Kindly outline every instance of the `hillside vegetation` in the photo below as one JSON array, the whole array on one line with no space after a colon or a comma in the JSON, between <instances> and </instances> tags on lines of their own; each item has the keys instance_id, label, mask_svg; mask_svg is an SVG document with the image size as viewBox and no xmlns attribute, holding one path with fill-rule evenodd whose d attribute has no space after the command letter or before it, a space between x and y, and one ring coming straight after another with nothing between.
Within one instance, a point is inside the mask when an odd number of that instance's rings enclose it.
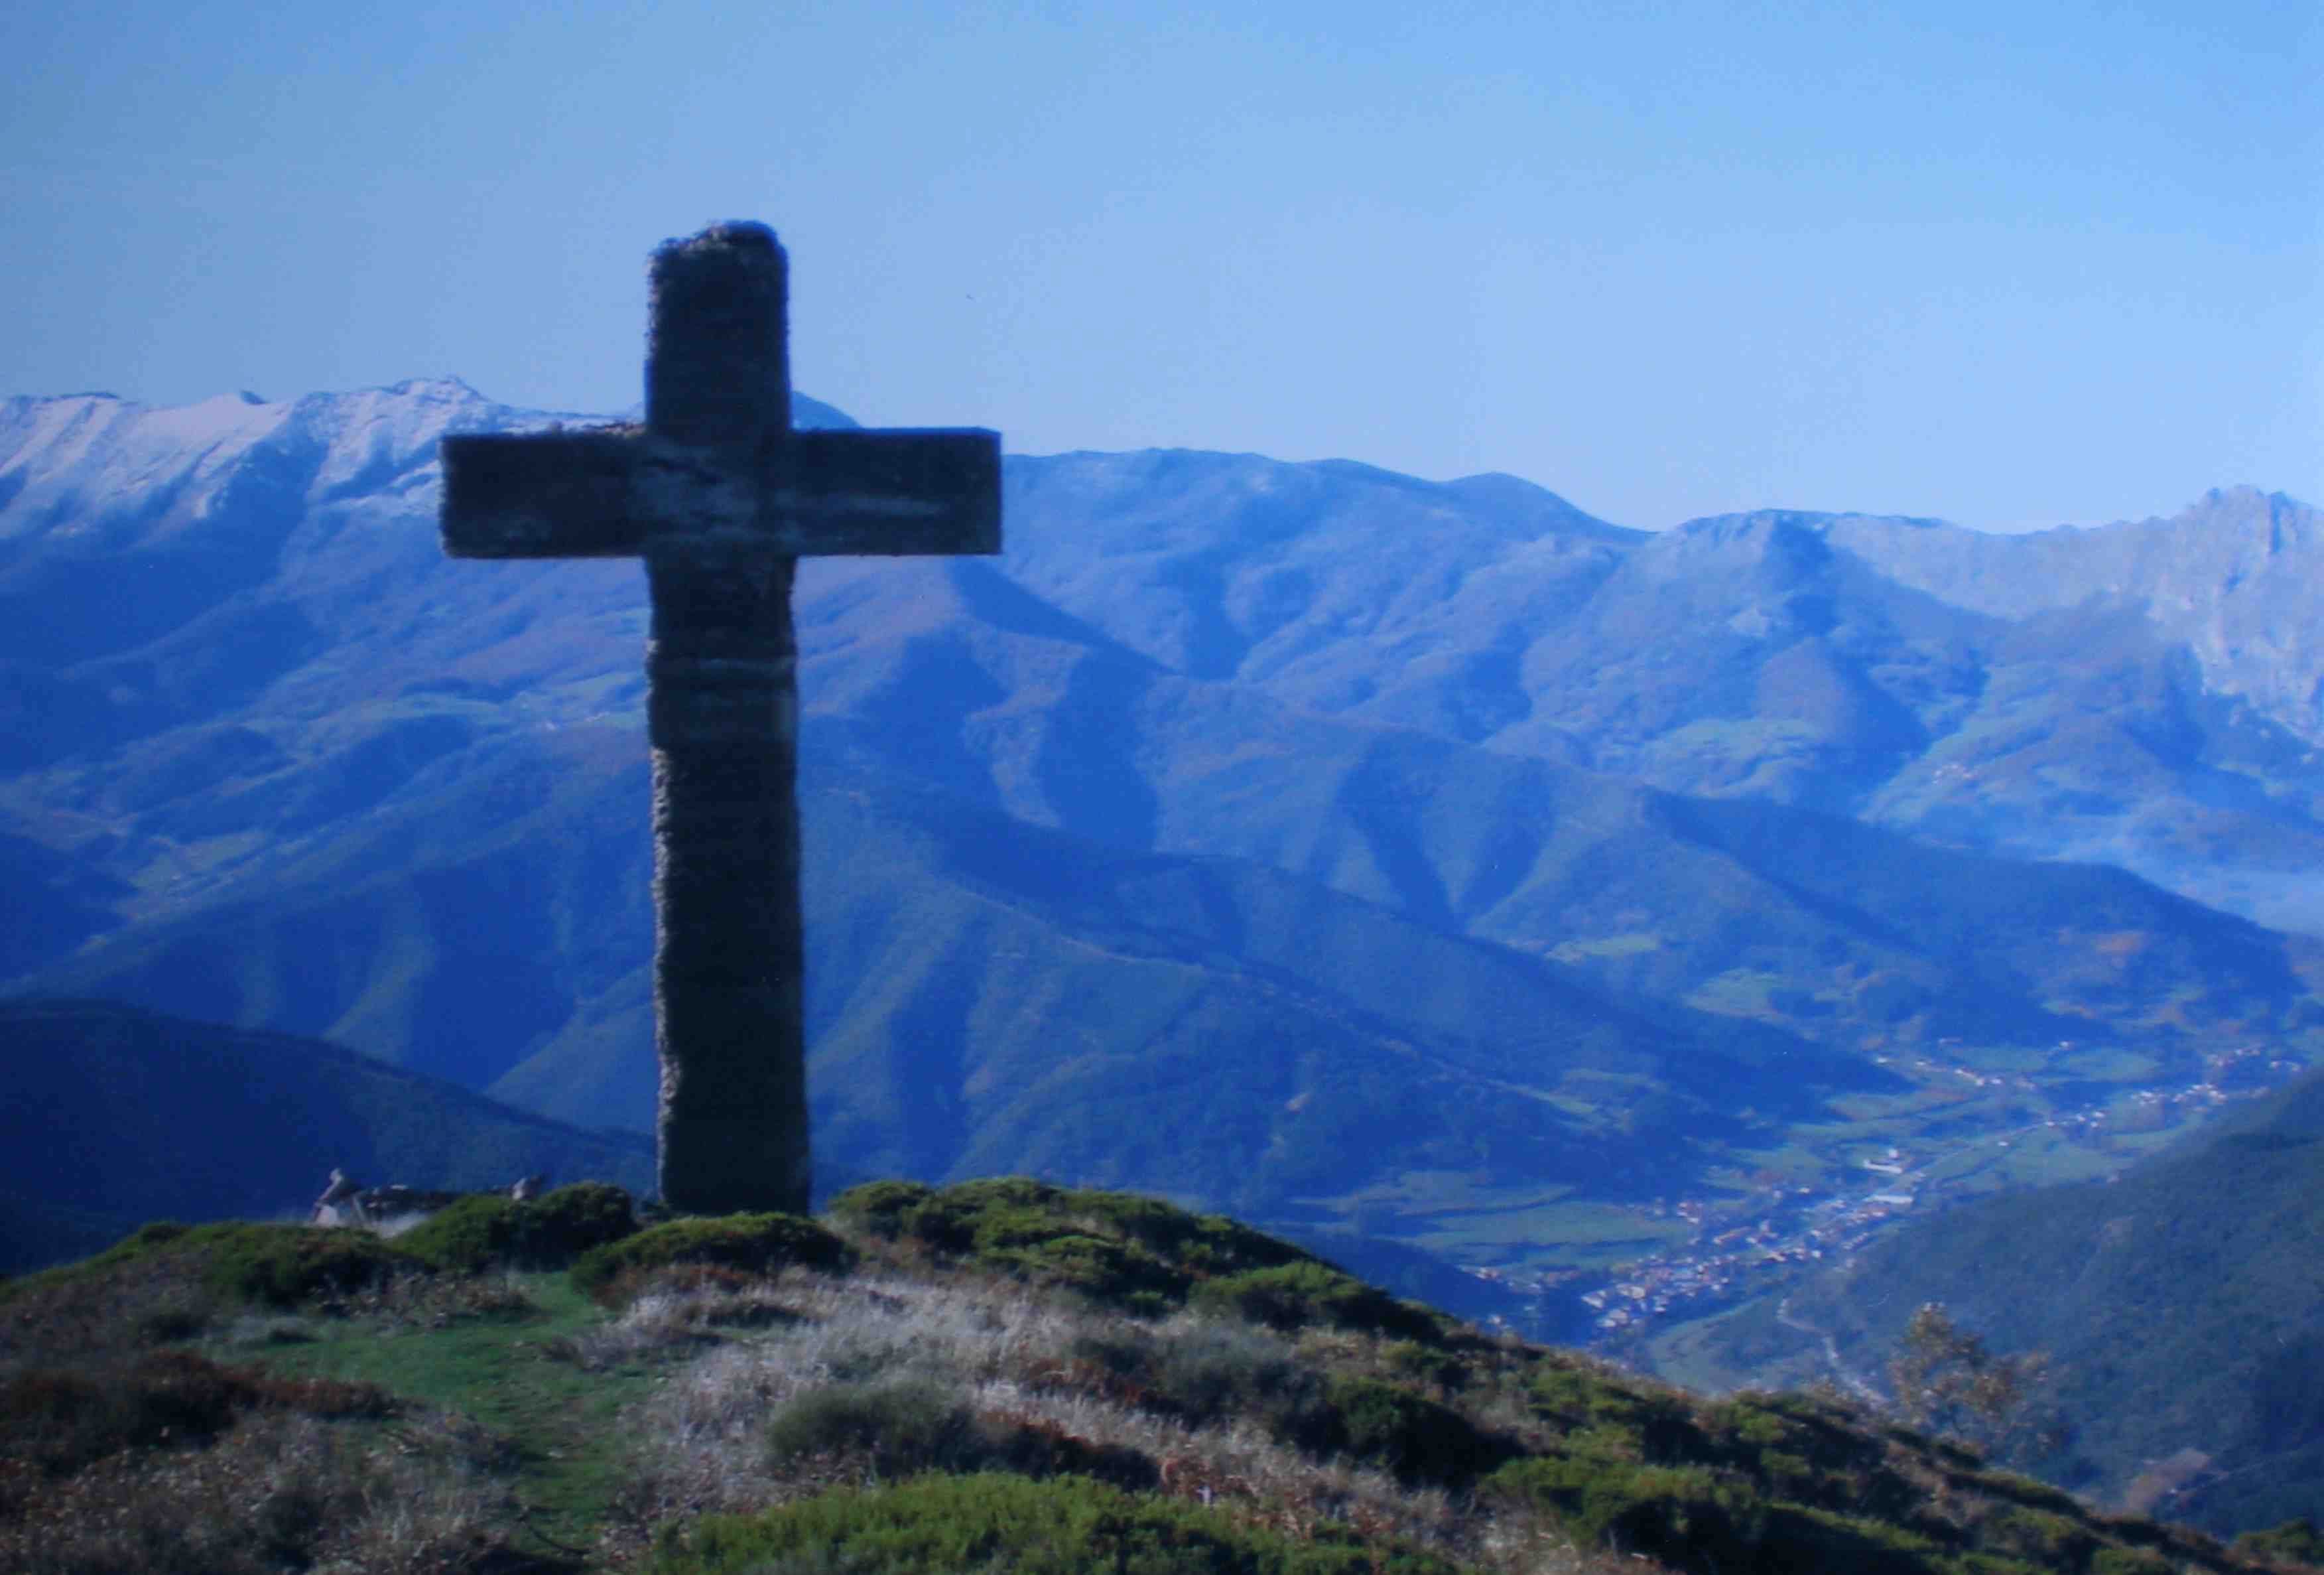
<instances>
[{"instance_id":1,"label":"hillside vegetation","mask_svg":"<svg viewBox=\"0 0 2324 1575\"><path fill-rule=\"evenodd\" d=\"M2154 1504L2167 1492L2170 1513L2222 1531L2324 1512L2324 1270L2314 1246L2324 1236L2324 1077L2313 1073L2171 1150L2110 1179L1997 1195L1904 1228L1844 1270L1811 1282L1790 1299L1794 1320L1831 1331L1846 1360L1873 1368L1916 1306L1939 1302L2003 1351L2045 1350L2052 1360L2057 1404L2078 1422L2072 1440L2038 1463L2043 1471L2116 1502Z\"/></svg>"},{"instance_id":2,"label":"hillside vegetation","mask_svg":"<svg viewBox=\"0 0 2324 1575\"><path fill-rule=\"evenodd\" d=\"M945 1187L877 1181L844 1194L819 1221L779 1215L639 1220L618 1189L585 1183L528 1203L476 1198L395 1238L279 1224L150 1225L90 1260L0 1284L0 1567L46 1572L295 1570L718 1572L1028 1570L1316 1572L1869 1570L1904 1575L2151 1575L2293 1568L2301 1529L2227 1547L2175 1526L2094 1513L2068 1495L1827 1396L1753 1394L1710 1402L1563 1352L1480 1332L1235 1222L1128 1195L1005 1179Z\"/></svg>"}]
</instances>

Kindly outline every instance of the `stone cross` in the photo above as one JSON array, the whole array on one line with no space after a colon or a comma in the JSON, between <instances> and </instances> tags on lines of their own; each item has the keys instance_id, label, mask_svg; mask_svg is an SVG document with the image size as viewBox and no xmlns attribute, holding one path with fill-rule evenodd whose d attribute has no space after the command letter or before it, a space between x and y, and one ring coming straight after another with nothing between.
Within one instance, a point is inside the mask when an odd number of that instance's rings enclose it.
<instances>
[{"instance_id":1,"label":"stone cross","mask_svg":"<svg viewBox=\"0 0 2324 1575\"><path fill-rule=\"evenodd\" d=\"M727 222L654 252L644 426L445 438L441 538L450 556L487 558L643 557L651 597L647 725L653 759L656 1049L659 1065L658 1175L663 1201L679 1212L807 1211L810 1182L803 1035L795 640L789 598L799 555L997 553L1001 544L999 436L985 431L792 431L787 347L787 259L770 229Z\"/></svg>"}]
</instances>

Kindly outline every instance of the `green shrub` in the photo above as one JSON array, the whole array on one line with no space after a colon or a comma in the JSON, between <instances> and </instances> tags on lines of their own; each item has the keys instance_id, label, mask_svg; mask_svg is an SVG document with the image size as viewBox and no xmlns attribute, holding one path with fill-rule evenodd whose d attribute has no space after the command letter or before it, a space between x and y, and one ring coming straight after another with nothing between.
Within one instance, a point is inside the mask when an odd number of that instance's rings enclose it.
<instances>
[{"instance_id":1,"label":"green shrub","mask_svg":"<svg viewBox=\"0 0 2324 1575\"><path fill-rule=\"evenodd\" d=\"M1133 1194L1087 1190L1067 1192L1058 1201L1059 1208L1091 1218L1143 1246L1175 1266L1200 1278L1310 1260L1312 1255L1222 1215L1196 1215L1159 1200Z\"/></svg>"},{"instance_id":2,"label":"green shrub","mask_svg":"<svg viewBox=\"0 0 2324 1575\"><path fill-rule=\"evenodd\" d=\"M316 1296L346 1295L422 1267L417 1259L365 1231L292 1225L227 1224L198 1227L162 1239L164 1247L205 1253L204 1282L216 1292L285 1308Z\"/></svg>"},{"instance_id":3,"label":"green shrub","mask_svg":"<svg viewBox=\"0 0 2324 1575\"><path fill-rule=\"evenodd\" d=\"M312 1296L346 1294L424 1267L419 1260L364 1231L230 1221L189 1227L173 1221L150 1223L91 1258L21 1277L0 1290L0 1302L105 1282L126 1265L161 1258L183 1262L208 1292L225 1299L290 1306ZM145 1332L157 1339L180 1339L207 1315L189 1306L180 1310L190 1324L168 1309L154 1310L159 1321Z\"/></svg>"},{"instance_id":4,"label":"green shrub","mask_svg":"<svg viewBox=\"0 0 2324 1575\"><path fill-rule=\"evenodd\" d=\"M844 1383L817 1387L796 1395L777 1408L764 1434L770 1457L779 1464L804 1457L831 1454L862 1457L881 1476L899 1477L933 1468L958 1469L968 1453L973 1417L955 1389L927 1379L899 1378L878 1384Z\"/></svg>"},{"instance_id":5,"label":"green shrub","mask_svg":"<svg viewBox=\"0 0 2324 1575\"><path fill-rule=\"evenodd\" d=\"M1019 1176L969 1181L937 1191L914 1182L880 1181L853 1188L833 1201L834 1214L877 1236L915 1244L927 1250L1028 1283L1071 1291L1092 1301L1142 1315L1159 1316L1183 1302L1190 1274L1165 1262L1115 1220L1140 1218L1138 1204L1177 1215L1166 1205L1092 1192L1070 1191Z\"/></svg>"},{"instance_id":6,"label":"green shrub","mask_svg":"<svg viewBox=\"0 0 2324 1575\"><path fill-rule=\"evenodd\" d=\"M2324 1566L2324 1538L2312 1523L2304 1517L2288 1520L2272 1528L2243 1533L2234 1540L2229 1551L2239 1557L2253 1560Z\"/></svg>"},{"instance_id":7,"label":"green shrub","mask_svg":"<svg viewBox=\"0 0 2324 1575\"><path fill-rule=\"evenodd\" d=\"M1612 1381L1572 1366L1552 1355L1536 1362L1526 1384L1529 1405L1539 1417L1570 1427L1581 1425L1592 1416L1603 1394L1614 1385Z\"/></svg>"},{"instance_id":8,"label":"green shrub","mask_svg":"<svg viewBox=\"0 0 2324 1575\"><path fill-rule=\"evenodd\" d=\"M1792 1430L1782 1416L1747 1400L1730 1400L1714 1406L1708 1416L1713 1427L1724 1431L1734 1446L1751 1450L1773 1450L1787 1442Z\"/></svg>"},{"instance_id":9,"label":"green shrub","mask_svg":"<svg viewBox=\"0 0 2324 1575\"><path fill-rule=\"evenodd\" d=\"M632 1200L625 1190L607 1183L586 1181L558 1188L522 1208L530 1212L521 1216L521 1249L568 1259L602 1244L624 1237L639 1228Z\"/></svg>"},{"instance_id":10,"label":"green shrub","mask_svg":"<svg viewBox=\"0 0 2324 1575\"><path fill-rule=\"evenodd\" d=\"M980 1179L937 1191L915 1182L890 1181L858 1185L832 1201L834 1215L870 1233L1030 1280L1071 1288L1109 1303L1158 1313L1182 1302L1189 1286L1200 1278L1307 1261L1311 1255L1222 1216L1198 1216L1160 1200L1127 1193L1066 1188L1019 1176Z\"/></svg>"},{"instance_id":11,"label":"green shrub","mask_svg":"<svg viewBox=\"0 0 2324 1575\"><path fill-rule=\"evenodd\" d=\"M849 1575L923 1575L928 1571L1010 1570L1012 1575L1081 1575L1094 1570L1119 1575L1455 1575L1454 1566L1420 1551L1366 1544L1326 1533L1309 1544L1237 1524L1213 1510L1129 1493L1074 1476L1038 1481L1007 1475L924 1476L891 1487L836 1489L752 1517L711 1515L676 1526L664 1534L647 1567L649 1575L744 1575L748 1572L844 1571Z\"/></svg>"},{"instance_id":12,"label":"green shrub","mask_svg":"<svg viewBox=\"0 0 2324 1575\"><path fill-rule=\"evenodd\" d=\"M1970 1575L1957 1561L1949 1561L1941 1544L1889 1524L1811 1506L1779 1503L1769 1506L1761 1532L1762 1566L1774 1570L1848 1570L1852 1575Z\"/></svg>"},{"instance_id":13,"label":"green shrub","mask_svg":"<svg viewBox=\"0 0 2324 1575\"><path fill-rule=\"evenodd\" d=\"M1638 1465L1612 1459L1548 1456L1511 1460L1486 1479L1487 1494L1549 1511L1581 1547L1645 1554L1681 1569L1707 1566L1738 1570L1757 1568L1757 1553L1765 1533L1766 1505L1747 1489L1701 1468L1673 1468ZM1808 1563L1773 1568L1855 1569L1856 1565Z\"/></svg>"},{"instance_id":14,"label":"green shrub","mask_svg":"<svg viewBox=\"0 0 2324 1575\"><path fill-rule=\"evenodd\" d=\"M1445 1337L1437 1316L1415 1304L1406 1303L1317 1260L1307 1260L1250 1270L1204 1282L1194 1288L1190 1303L1285 1330L1316 1325L1368 1332L1432 1345L1441 1344Z\"/></svg>"},{"instance_id":15,"label":"green shrub","mask_svg":"<svg viewBox=\"0 0 2324 1575\"><path fill-rule=\"evenodd\" d=\"M1820 1475L1806 1459L1782 1450L1767 1450L1757 1457L1757 1468L1774 1497L1805 1501L1815 1496L1822 1484Z\"/></svg>"},{"instance_id":16,"label":"green shrub","mask_svg":"<svg viewBox=\"0 0 2324 1575\"><path fill-rule=\"evenodd\" d=\"M779 1467L805 1457L835 1456L862 1463L881 1478L898 1478L933 1469L954 1474L995 1469L1035 1478L1073 1473L1109 1480L1128 1487L1150 1487L1159 1479L1156 1465L1136 1450L1093 1444L1073 1437L1054 1424L978 1415L954 1388L929 1379L903 1376L875 1383L844 1383L806 1391L778 1407L765 1434L770 1455Z\"/></svg>"},{"instance_id":17,"label":"green shrub","mask_svg":"<svg viewBox=\"0 0 2324 1575\"><path fill-rule=\"evenodd\" d=\"M2015 1472L2002 1470L1979 1471L1964 1479L1988 1494L2034 1509L2043 1510L2079 1520L2083 1515L2082 1506L2070 1493L2049 1483Z\"/></svg>"},{"instance_id":18,"label":"green shrub","mask_svg":"<svg viewBox=\"0 0 2324 1575\"><path fill-rule=\"evenodd\" d=\"M1389 1366L1399 1373L1449 1392L1457 1391L1465 1385L1471 1376L1469 1367L1459 1357L1413 1340L1397 1340L1385 1347L1381 1354Z\"/></svg>"},{"instance_id":19,"label":"green shrub","mask_svg":"<svg viewBox=\"0 0 2324 1575\"><path fill-rule=\"evenodd\" d=\"M904 1234L906 1218L914 1209L932 1197L935 1190L920 1182L890 1180L866 1183L852 1188L832 1200L828 1207L830 1213L874 1235L891 1240Z\"/></svg>"},{"instance_id":20,"label":"green shrub","mask_svg":"<svg viewBox=\"0 0 2324 1575\"><path fill-rule=\"evenodd\" d=\"M629 1196L623 1190L602 1183L584 1182L559 1189L536 1200L521 1203L499 1193L464 1198L396 1238L398 1246L440 1269L474 1273L496 1265L526 1269L566 1268L587 1250L634 1235L638 1228Z\"/></svg>"},{"instance_id":21,"label":"green shrub","mask_svg":"<svg viewBox=\"0 0 2324 1575\"><path fill-rule=\"evenodd\" d=\"M1158 1344L1148 1367L1135 1375L1150 1389L1152 1404L1197 1427L1240 1416L1258 1422L1278 1440L1316 1454L1342 1448L1343 1433L1323 1390L1323 1379L1297 1358L1288 1344L1263 1330L1231 1323L1199 1323Z\"/></svg>"},{"instance_id":22,"label":"green shrub","mask_svg":"<svg viewBox=\"0 0 2324 1575\"><path fill-rule=\"evenodd\" d=\"M1485 1435L1457 1412L1409 1390L1368 1378L1342 1377L1330 1382L1325 1397L1337 1414L1347 1453L1388 1470L1406 1483L1463 1484L1491 1468L1512 1451Z\"/></svg>"},{"instance_id":23,"label":"green shrub","mask_svg":"<svg viewBox=\"0 0 2324 1575\"><path fill-rule=\"evenodd\" d=\"M853 1266L853 1253L844 1241L810 1219L783 1213L745 1213L722 1217L678 1218L586 1251L568 1272L575 1286L601 1301L617 1277L631 1270L647 1271L676 1264L710 1264L765 1275L794 1264L839 1274Z\"/></svg>"},{"instance_id":24,"label":"green shrub","mask_svg":"<svg viewBox=\"0 0 2324 1575\"><path fill-rule=\"evenodd\" d=\"M1029 1283L1068 1290L1096 1302L1149 1316L1162 1314L1185 1297L1187 1278L1133 1245L1082 1234L1058 1234L1053 1229L1047 1235L1028 1239L1021 1237L978 1252L978 1264Z\"/></svg>"},{"instance_id":25,"label":"green shrub","mask_svg":"<svg viewBox=\"0 0 2324 1575\"><path fill-rule=\"evenodd\" d=\"M1054 1231L1055 1226L1047 1224L1064 1190L1024 1177L1000 1177L968 1181L933 1192L901 1213L901 1233L939 1252L957 1255L971 1254L982 1244L996 1245L1020 1221Z\"/></svg>"},{"instance_id":26,"label":"green shrub","mask_svg":"<svg viewBox=\"0 0 2324 1575\"><path fill-rule=\"evenodd\" d=\"M2092 1557L2089 1567L2090 1575L2174 1575L2174 1565L2160 1555L2144 1549L2101 1548ZM2241 1556L2248 1558L2255 1556L2243 1544L2243 1539L2239 1537L2231 1551Z\"/></svg>"},{"instance_id":27,"label":"green shrub","mask_svg":"<svg viewBox=\"0 0 2324 1575\"><path fill-rule=\"evenodd\" d=\"M186 1236L191 1228L176 1220L162 1220L145 1223L100 1256L133 1255L144 1250L170 1244Z\"/></svg>"},{"instance_id":28,"label":"green shrub","mask_svg":"<svg viewBox=\"0 0 2324 1575\"><path fill-rule=\"evenodd\" d=\"M1602 1418L1636 1431L1642 1454L1647 1460L1658 1463L1692 1464L1715 1463L1720 1452L1710 1437L1697 1423L1691 1404L1683 1396L1652 1392L1629 1395L1627 1407L1608 1406Z\"/></svg>"},{"instance_id":29,"label":"green shrub","mask_svg":"<svg viewBox=\"0 0 2324 1575\"><path fill-rule=\"evenodd\" d=\"M2054 1567L2079 1567L2098 1544L2095 1536L2076 1520L2039 1509L2015 1506L1980 1524L1976 1530L1981 1549Z\"/></svg>"},{"instance_id":30,"label":"green shrub","mask_svg":"<svg viewBox=\"0 0 2324 1575\"><path fill-rule=\"evenodd\" d=\"M1757 1475L1768 1483L1775 1496L1858 1513L1889 1514L1894 1507L1919 1497L1918 1492L1885 1468L1885 1449L1843 1410L1808 1394L1750 1392L1701 1408L1690 1423L1693 1437L1674 1431L1662 1438L1703 1461Z\"/></svg>"}]
</instances>

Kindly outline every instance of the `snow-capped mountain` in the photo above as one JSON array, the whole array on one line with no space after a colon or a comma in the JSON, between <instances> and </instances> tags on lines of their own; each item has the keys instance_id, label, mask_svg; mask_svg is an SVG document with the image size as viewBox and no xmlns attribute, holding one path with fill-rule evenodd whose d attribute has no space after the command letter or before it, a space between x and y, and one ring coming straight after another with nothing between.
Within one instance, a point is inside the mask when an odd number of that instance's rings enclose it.
<instances>
[{"instance_id":1,"label":"snow-capped mountain","mask_svg":"<svg viewBox=\"0 0 2324 1575\"><path fill-rule=\"evenodd\" d=\"M1665 1192L1892 1077L1865 1052L1960 1035L2044 1047L2089 1028L2142 1044L2193 1031L2309 1034L2310 947L2111 869L2027 861L2073 851L2271 918L2293 919L2319 853L2313 718L2297 691L2315 636L2272 612L2316 561L2312 515L2288 501L2225 493L2187 520L2017 543L1913 521L1769 514L1630 533L1507 476L1430 483L1353 463L1158 450L1005 459L1005 551L997 559L809 561L797 588L817 1152L829 1165L936 1176L1021 1167L1233 1203L1260 1219L1446 1166L1505 1185ZM94 394L0 405L0 979L12 990L113 997L197 1018L319 1035L585 1126L642 1126L650 1112L642 573L628 561L456 563L438 548L435 443L443 434L589 419L510 410L443 379L269 404L236 397L162 411ZM2177 529L2242 544L2172 557ZM2007 602L2013 574L2050 577L2034 603ZM803 423L846 420L801 399Z\"/></svg>"}]
</instances>

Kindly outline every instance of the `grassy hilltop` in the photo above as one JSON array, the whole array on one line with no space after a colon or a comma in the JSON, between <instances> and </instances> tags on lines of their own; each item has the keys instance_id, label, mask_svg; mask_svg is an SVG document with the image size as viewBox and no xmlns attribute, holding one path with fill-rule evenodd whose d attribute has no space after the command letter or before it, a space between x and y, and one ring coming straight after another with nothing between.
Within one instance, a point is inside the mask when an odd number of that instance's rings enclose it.
<instances>
[{"instance_id":1,"label":"grassy hilltop","mask_svg":"<svg viewBox=\"0 0 2324 1575\"><path fill-rule=\"evenodd\" d=\"M1222 1571L1870 1571L1908 1575L2144 1575L2297 1568L2298 1532L2223 1545L2185 1529L2097 1513L2063 1493L1832 1397L1748 1394L1711 1402L1563 1352L1489 1334L1362 1283L1314 1255L1233 1222L1132 1196L1006 1178L943 1188L880 1181L845 1192L819 1221L779 1215L639 1221L618 1189L586 1182L527 1204L478 1196L394 1238L278 1224L150 1225L93 1259L0 1283L0 1567L39 1572L333 1570L523 1572Z\"/></svg>"}]
</instances>

